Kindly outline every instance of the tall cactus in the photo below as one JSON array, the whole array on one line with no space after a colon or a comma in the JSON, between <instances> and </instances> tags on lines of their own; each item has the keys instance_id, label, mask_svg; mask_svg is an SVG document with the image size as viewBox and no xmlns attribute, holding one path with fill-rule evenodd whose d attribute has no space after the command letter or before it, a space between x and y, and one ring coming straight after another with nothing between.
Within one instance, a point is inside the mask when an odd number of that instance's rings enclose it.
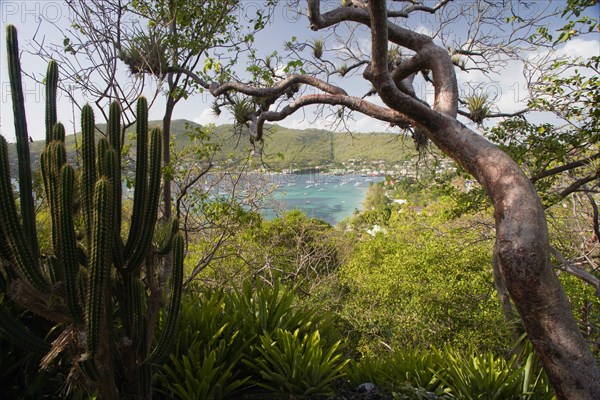
<instances>
[{"instance_id":1,"label":"tall cactus","mask_svg":"<svg viewBox=\"0 0 600 400\"><path fill-rule=\"evenodd\" d=\"M37 259L37 240L33 199L32 183L30 166L29 139L25 114L24 97L21 78L21 70L18 47L17 32L14 26L9 25L7 28L7 45L10 83L13 106L15 133L16 137L19 171L19 188L23 226L25 237L33 254Z\"/></svg>"},{"instance_id":2,"label":"tall cactus","mask_svg":"<svg viewBox=\"0 0 600 400\"><path fill-rule=\"evenodd\" d=\"M167 229L161 230L160 248L153 246L161 181L161 133L157 128L148 133L147 101L141 97L138 104L136 179L130 230L125 244L121 236L122 217L121 168L122 135L120 109L117 103L110 104L108 136L96 142L93 110L89 105L83 106L81 119L82 139L78 173L67 161L64 126L57 122L56 95L59 67L52 61L47 71L46 145L40 159L45 204L51 217L51 248L40 249L37 238L24 103L20 79L21 74L15 27L9 26L7 30L9 68L14 107L19 163L20 214L13 193L6 140L0 135L0 276L2 282L0 298L0 333L36 356L46 352L45 365L57 357L71 357L71 365L87 377L87 385L96 389L102 399L131 398L149 398L153 364L166 355L173 337L181 303L184 245L175 220L170 222ZM160 302L147 300L162 297L161 289L151 281L159 272L160 258L173 248L175 262L165 320L160 339L149 337L148 332L158 331L151 324L158 319ZM11 310L11 303L56 323L44 337L58 337L55 343L48 343L28 328L32 318L20 322ZM66 344L62 338L64 334L75 339Z\"/></svg>"}]
</instances>

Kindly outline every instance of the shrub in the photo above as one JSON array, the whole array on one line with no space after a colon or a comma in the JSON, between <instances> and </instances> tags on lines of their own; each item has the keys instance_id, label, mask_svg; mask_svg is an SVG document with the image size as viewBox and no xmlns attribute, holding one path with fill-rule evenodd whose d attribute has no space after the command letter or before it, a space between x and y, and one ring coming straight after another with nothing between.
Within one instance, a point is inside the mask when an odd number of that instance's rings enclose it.
<instances>
[{"instance_id":1,"label":"shrub","mask_svg":"<svg viewBox=\"0 0 600 400\"><path fill-rule=\"evenodd\" d=\"M180 328L175 348L170 356L170 361L165 364L158 375L157 391L168 398L207 400L216 400L229 398L250 378L236 369L248 344L248 340L239 336L237 331L224 312L227 299L224 292L207 290L200 292L188 290L185 294L182 304Z\"/></svg>"},{"instance_id":2,"label":"shrub","mask_svg":"<svg viewBox=\"0 0 600 400\"><path fill-rule=\"evenodd\" d=\"M434 393L439 396L444 393L443 385L437 376L435 371L440 368L441 363L440 356L437 352L418 349L395 350L386 356L364 358L359 363L352 365L348 374L351 384L355 386L368 382L394 390L398 390L409 387L415 389L422 389L426 392Z\"/></svg>"},{"instance_id":3,"label":"shrub","mask_svg":"<svg viewBox=\"0 0 600 400\"><path fill-rule=\"evenodd\" d=\"M348 373L349 382L352 387L369 382L380 388L390 391L394 400L423 399L446 399L451 398L466 399L497 399L550 400L555 398L551 387L530 344L527 341L520 356L514 356L507 360L490 352L478 353L472 349L465 351L446 346L441 350L423 350L415 349L395 351L383 357L368 357L350 367Z\"/></svg>"},{"instance_id":4,"label":"shrub","mask_svg":"<svg viewBox=\"0 0 600 400\"><path fill-rule=\"evenodd\" d=\"M259 356L243 360L260 378L255 381L256 385L268 391L266 395L278 398L285 396L296 399L310 399L324 397L330 394L332 382L344 375L344 368L349 360L343 358L340 351L342 347L339 341L331 345L327 345L322 342L318 331L301 334L298 328L293 333L287 330L276 329L273 335L266 333L259 338L260 343L254 347Z\"/></svg>"},{"instance_id":5,"label":"shrub","mask_svg":"<svg viewBox=\"0 0 600 400\"><path fill-rule=\"evenodd\" d=\"M475 399L486 399L490 400L499 399L553 399L554 395L542 370L536 362L534 353L530 352L524 364L519 365L516 355L507 360L501 357L496 357L491 353L477 354L473 351L463 352L447 347L437 353L444 364L434 373L438 378L449 390L452 397L466 400Z\"/></svg>"},{"instance_id":6,"label":"shrub","mask_svg":"<svg viewBox=\"0 0 600 400\"><path fill-rule=\"evenodd\" d=\"M340 314L360 336L358 346L363 355L375 354L392 349L436 346L441 347L447 343L465 348L472 344L483 350L505 351L511 344L493 284L490 242L482 241L482 233L472 229L476 219L452 221L444 217L446 205L438 204L425 209L419 214L407 210L392 216L387 234L365 239L357 245L350 261L339 269L340 283L346 291L340 302Z\"/></svg>"},{"instance_id":7,"label":"shrub","mask_svg":"<svg viewBox=\"0 0 600 400\"><path fill-rule=\"evenodd\" d=\"M165 398L190 399L230 399L255 394L259 389L271 389L275 393L283 393L289 386L295 394L308 393L315 395L328 392L332 381L342 375L342 370L346 362L341 359L340 353L342 346L327 328L322 339L318 327L328 327L326 315L318 315L314 309L299 306L293 293L285 290L277 283L273 287L247 281L240 290L228 292L203 288L199 290L187 290L182 301L181 320L181 329L169 361L163 367L157 377L157 392ZM280 390L273 380L274 375L289 369L295 372L282 374L282 379L288 380ZM261 390L260 396L270 396ZM268 343L278 343L272 346Z\"/></svg>"}]
</instances>

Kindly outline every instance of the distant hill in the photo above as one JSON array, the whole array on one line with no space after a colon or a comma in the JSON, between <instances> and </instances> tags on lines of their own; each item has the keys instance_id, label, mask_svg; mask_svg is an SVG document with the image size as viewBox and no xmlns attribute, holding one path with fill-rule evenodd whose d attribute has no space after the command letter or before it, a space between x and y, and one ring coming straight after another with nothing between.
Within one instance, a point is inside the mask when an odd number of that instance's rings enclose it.
<instances>
[{"instance_id":1,"label":"distant hill","mask_svg":"<svg viewBox=\"0 0 600 400\"><path fill-rule=\"evenodd\" d=\"M289 168L308 168L323 165L335 165L353 160L370 161L382 161L389 164L409 159L415 152L411 146L404 143L402 136L390 133L356 133L352 135L318 129L297 130L278 126L269 126L265 131L263 158L269 166L280 169ZM233 124L216 126L211 136L210 142L220 145L221 149L216 162L242 158L249 151L250 145L248 132L234 133ZM201 126L193 122L184 120L173 120L171 129L176 148L180 149L190 144L189 138L185 134L186 130L192 130ZM30 143L32 164L36 165L45 143L41 140ZM75 136L71 135L66 138L67 150L72 161L75 157ZM16 165L16 152L14 144L9 144L9 153L12 166ZM161 126L162 121L149 121L149 127ZM105 125L97 125L101 132L105 130ZM135 132L135 125L126 132Z\"/></svg>"}]
</instances>

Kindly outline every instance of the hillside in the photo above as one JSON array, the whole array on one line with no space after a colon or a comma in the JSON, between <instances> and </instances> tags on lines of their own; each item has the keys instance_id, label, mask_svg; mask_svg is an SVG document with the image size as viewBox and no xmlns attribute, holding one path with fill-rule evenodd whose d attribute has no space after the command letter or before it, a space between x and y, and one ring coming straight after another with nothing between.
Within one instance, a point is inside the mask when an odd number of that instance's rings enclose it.
<instances>
[{"instance_id":1,"label":"hillside","mask_svg":"<svg viewBox=\"0 0 600 400\"><path fill-rule=\"evenodd\" d=\"M349 160L374 161L384 161L389 164L408 159L414 152L410 145L405 144L402 137L391 133L360 133L356 134L340 133L317 129L299 130L270 125L265 131L263 158L268 165L274 168L307 168L325 165L338 165ZM217 156L217 163L230 159L238 159L247 154L250 144L247 132L235 133L232 125L219 125L212 132L210 141L220 146L221 150ZM171 125L176 148L180 149L190 144L189 138L185 135L186 129L191 130L201 126L192 122L184 120L174 120ZM36 165L44 145L44 140L30 143L32 163ZM67 148L71 159L75 157L75 136L71 135L66 138ZM16 153L14 144L9 144L9 153L12 167L16 166ZM161 126L161 121L150 121L149 127ZM127 141L134 130L134 126L127 130ZM105 125L98 125L100 131L105 131Z\"/></svg>"}]
</instances>

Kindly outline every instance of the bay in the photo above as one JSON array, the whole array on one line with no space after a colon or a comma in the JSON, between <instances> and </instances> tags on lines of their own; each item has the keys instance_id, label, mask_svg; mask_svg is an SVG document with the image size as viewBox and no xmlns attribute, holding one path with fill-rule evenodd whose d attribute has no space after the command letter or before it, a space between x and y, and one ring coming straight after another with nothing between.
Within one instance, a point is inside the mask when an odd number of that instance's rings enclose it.
<instances>
[{"instance_id":1,"label":"bay","mask_svg":"<svg viewBox=\"0 0 600 400\"><path fill-rule=\"evenodd\" d=\"M278 174L272 177L272 182L277 186L272 195L273 200L270 207L262 209L262 214L268 219L272 219L283 211L298 209L304 212L310 217L314 217L335 225L361 208L369 185L384 180L382 176L365 176L352 174L344 175L316 174Z\"/></svg>"}]
</instances>

